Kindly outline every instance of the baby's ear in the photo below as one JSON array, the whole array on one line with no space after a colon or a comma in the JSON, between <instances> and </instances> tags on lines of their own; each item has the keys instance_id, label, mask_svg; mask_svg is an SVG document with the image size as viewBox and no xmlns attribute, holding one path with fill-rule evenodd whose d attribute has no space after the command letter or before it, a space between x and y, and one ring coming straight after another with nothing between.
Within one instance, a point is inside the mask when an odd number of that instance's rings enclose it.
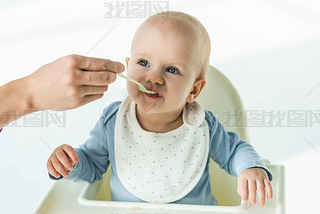
<instances>
[{"instance_id":1,"label":"baby's ear","mask_svg":"<svg viewBox=\"0 0 320 214\"><path fill-rule=\"evenodd\" d=\"M196 80L195 81L193 85L192 89L187 98L187 102L193 102L198 96L202 90L206 83L206 79L205 78L201 78Z\"/></svg>"}]
</instances>

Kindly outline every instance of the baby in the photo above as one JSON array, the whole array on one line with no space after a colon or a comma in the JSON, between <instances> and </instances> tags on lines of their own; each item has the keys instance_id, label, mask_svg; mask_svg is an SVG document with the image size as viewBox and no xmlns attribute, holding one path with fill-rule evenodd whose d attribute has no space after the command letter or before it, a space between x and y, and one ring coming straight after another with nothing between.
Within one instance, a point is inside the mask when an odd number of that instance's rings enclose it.
<instances>
[{"instance_id":1,"label":"baby","mask_svg":"<svg viewBox=\"0 0 320 214\"><path fill-rule=\"evenodd\" d=\"M148 18L138 29L133 39L131 49L131 59L127 58L127 75L142 84L149 90L156 92L156 94L148 94L140 91L138 86L131 82L126 82L129 95L123 102L115 102L105 108L101 117L90 134L90 138L78 148L74 149L68 145L63 145L55 149L46 164L51 178L65 178L75 181L83 181L90 182L101 179L111 163L112 171L110 183L112 201L145 202L172 203L208 205L218 205L211 192L209 173L209 158L211 158L230 174L238 177L238 193L243 200L249 200L252 204L256 203L256 189L258 193L260 205L265 205L265 191L268 198L272 199L271 174L251 145L239 139L238 133L226 132L224 127L213 113L204 109L195 101L206 83L205 74L208 67L210 52L210 41L207 31L196 18L181 12L162 12Z\"/></svg>"}]
</instances>

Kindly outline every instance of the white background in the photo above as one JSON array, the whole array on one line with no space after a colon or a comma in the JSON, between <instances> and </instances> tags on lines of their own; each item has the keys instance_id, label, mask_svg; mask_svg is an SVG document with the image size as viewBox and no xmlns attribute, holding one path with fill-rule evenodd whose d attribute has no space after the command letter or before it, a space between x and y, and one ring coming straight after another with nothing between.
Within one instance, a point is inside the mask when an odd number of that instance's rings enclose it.
<instances>
[{"instance_id":1,"label":"white background","mask_svg":"<svg viewBox=\"0 0 320 214\"><path fill-rule=\"evenodd\" d=\"M316 0L244 0L186 1L169 1L169 9L186 12L198 18L208 30L212 41L212 49L210 64L217 68L229 78L238 90L246 109L264 111L279 110L287 112L289 110L319 110L320 86L320 3ZM1 0L0 5L0 85L32 73L41 66L65 55L76 54L112 59L124 63L125 57L129 56L130 46L133 34L145 18L103 18L108 9L104 5L105 1L39 1ZM32 213L51 183L47 176L46 161L54 148L65 143L75 146L83 143L104 109L110 102L120 99L125 90L125 82L118 79L102 99L77 109L66 111L66 127L6 127L0 135L0 213ZM263 158L269 159L273 164L283 164L286 168L286 193L287 213L320 213L319 202L320 150L319 133L320 121L305 127L250 127L251 143ZM112 32L106 35L113 28Z\"/></svg>"}]
</instances>

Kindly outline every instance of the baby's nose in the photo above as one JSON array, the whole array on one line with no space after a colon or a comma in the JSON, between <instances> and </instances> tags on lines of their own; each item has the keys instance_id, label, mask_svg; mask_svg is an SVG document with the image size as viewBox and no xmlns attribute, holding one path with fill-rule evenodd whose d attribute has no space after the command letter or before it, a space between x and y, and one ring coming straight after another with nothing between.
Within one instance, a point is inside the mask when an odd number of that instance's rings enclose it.
<instances>
[{"instance_id":1,"label":"baby's nose","mask_svg":"<svg viewBox=\"0 0 320 214\"><path fill-rule=\"evenodd\" d=\"M145 79L147 82L151 82L153 84L158 84L162 85L164 82L163 76L161 71L159 70L154 69L150 69L147 73Z\"/></svg>"}]
</instances>

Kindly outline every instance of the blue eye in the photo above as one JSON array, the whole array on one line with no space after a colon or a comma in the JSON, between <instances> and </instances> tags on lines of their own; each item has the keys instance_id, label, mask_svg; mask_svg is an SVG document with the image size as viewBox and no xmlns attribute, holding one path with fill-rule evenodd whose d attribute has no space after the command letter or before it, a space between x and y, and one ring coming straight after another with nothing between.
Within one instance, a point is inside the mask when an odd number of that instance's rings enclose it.
<instances>
[{"instance_id":1,"label":"blue eye","mask_svg":"<svg viewBox=\"0 0 320 214\"><path fill-rule=\"evenodd\" d=\"M167 71L170 73L174 74L178 74L179 73L177 69L174 67L170 67L166 69L168 70Z\"/></svg>"},{"instance_id":2,"label":"blue eye","mask_svg":"<svg viewBox=\"0 0 320 214\"><path fill-rule=\"evenodd\" d=\"M148 62L144 60L140 60L138 63L142 66L149 66Z\"/></svg>"}]
</instances>

